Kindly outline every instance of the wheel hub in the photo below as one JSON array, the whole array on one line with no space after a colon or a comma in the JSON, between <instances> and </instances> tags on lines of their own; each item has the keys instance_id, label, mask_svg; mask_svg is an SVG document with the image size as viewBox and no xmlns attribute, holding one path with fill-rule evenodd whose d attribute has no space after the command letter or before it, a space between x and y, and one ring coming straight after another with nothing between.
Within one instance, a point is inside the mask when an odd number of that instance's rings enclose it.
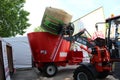
<instances>
[{"instance_id":1,"label":"wheel hub","mask_svg":"<svg viewBox=\"0 0 120 80\"><path fill-rule=\"evenodd\" d=\"M78 80L88 80L88 78L86 74L82 72L80 72L79 74L78 72L77 79Z\"/></svg>"},{"instance_id":2,"label":"wheel hub","mask_svg":"<svg viewBox=\"0 0 120 80\"><path fill-rule=\"evenodd\" d=\"M49 75L53 75L55 72L55 68L53 66L49 66L47 69L47 72Z\"/></svg>"}]
</instances>

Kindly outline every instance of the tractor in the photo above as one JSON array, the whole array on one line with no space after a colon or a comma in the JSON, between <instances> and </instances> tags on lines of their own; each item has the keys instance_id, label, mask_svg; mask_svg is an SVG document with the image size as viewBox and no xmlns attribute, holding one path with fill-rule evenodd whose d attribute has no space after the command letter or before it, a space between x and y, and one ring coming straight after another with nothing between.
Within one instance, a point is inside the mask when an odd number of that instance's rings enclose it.
<instances>
[{"instance_id":1,"label":"tractor","mask_svg":"<svg viewBox=\"0 0 120 80\"><path fill-rule=\"evenodd\" d=\"M87 46L87 49L85 50L89 51L90 57L91 55L90 62L91 63L81 63L80 61L79 67L76 68L73 75L74 80L96 80L96 78L104 78L108 76L112 71L112 66L114 62L119 62L120 60L120 51L119 53L120 49L119 50L120 46L120 39L119 41L120 37L120 16L115 16L117 17L114 17L106 19L106 22L102 22L96 23L96 30L98 30L98 24L104 24L108 27L106 27L106 32L105 39L101 38L98 34L98 38L97 36L96 39L93 40L88 38L89 37L81 36L84 34L85 30L85 29L80 32L80 35L79 33L75 35L70 38L71 37L69 37L65 39L70 41L73 40L83 44Z\"/></svg>"}]
</instances>

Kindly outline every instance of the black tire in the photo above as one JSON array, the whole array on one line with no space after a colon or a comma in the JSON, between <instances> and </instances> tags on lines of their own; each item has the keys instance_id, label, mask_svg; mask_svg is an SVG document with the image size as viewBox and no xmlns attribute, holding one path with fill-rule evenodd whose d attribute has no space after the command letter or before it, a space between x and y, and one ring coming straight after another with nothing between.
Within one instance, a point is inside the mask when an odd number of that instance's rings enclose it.
<instances>
[{"instance_id":1,"label":"black tire","mask_svg":"<svg viewBox=\"0 0 120 80\"><path fill-rule=\"evenodd\" d=\"M38 68L38 70L42 73L43 73L43 69L42 68Z\"/></svg>"},{"instance_id":2,"label":"black tire","mask_svg":"<svg viewBox=\"0 0 120 80\"><path fill-rule=\"evenodd\" d=\"M52 63L49 63L45 65L43 69L43 75L47 77L51 77L55 75L56 75L56 74L58 70L56 65Z\"/></svg>"},{"instance_id":3,"label":"black tire","mask_svg":"<svg viewBox=\"0 0 120 80\"><path fill-rule=\"evenodd\" d=\"M93 77L92 73L86 68L82 66L80 66L76 69L75 70L73 76L74 80L95 80L95 77Z\"/></svg>"},{"instance_id":4,"label":"black tire","mask_svg":"<svg viewBox=\"0 0 120 80\"><path fill-rule=\"evenodd\" d=\"M98 76L99 79L103 79L107 77L109 75L109 71L103 71L105 72L100 72Z\"/></svg>"}]
</instances>

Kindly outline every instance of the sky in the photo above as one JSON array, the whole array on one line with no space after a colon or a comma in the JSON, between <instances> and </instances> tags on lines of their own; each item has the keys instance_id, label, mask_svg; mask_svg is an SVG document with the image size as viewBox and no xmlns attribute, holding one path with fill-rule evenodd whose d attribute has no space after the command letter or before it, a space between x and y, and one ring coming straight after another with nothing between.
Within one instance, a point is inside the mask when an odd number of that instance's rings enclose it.
<instances>
[{"instance_id":1,"label":"sky","mask_svg":"<svg viewBox=\"0 0 120 80\"><path fill-rule=\"evenodd\" d=\"M120 15L120 0L26 0L26 2L24 6L24 9L29 12L30 12L30 15L28 16L29 22L31 25L26 31L28 32L26 33L31 32L33 31L35 27L37 27L41 25L41 21L46 7L51 7L61 9L72 15L72 21L73 21L81 17L94 10L100 7L103 7L104 11L105 18L109 18L111 15L112 14L116 15L114 16Z\"/></svg>"}]
</instances>

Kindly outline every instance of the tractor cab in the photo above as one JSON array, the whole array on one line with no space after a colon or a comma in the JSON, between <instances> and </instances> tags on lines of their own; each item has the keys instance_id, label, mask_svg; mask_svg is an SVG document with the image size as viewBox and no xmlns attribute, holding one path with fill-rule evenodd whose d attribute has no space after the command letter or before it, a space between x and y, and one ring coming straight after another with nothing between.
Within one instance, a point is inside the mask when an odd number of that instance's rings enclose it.
<instances>
[{"instance_id":1,"label":"tractor cab","mask_svg":"<svg viewBox=\"0 0 120 80\"><path fill-rule=\"evenodd\" d=\"M106 32L106 40L107 46L111 54L109 55L111 55L111 59L114 61L120 61L120 16L115 16L117 17L114 17L106 19L106 27L107 25Z\"/></svg>"},{"instance_id":2,"label":"tractor cab","mask_svg":"<svg viewBox=\"0 0 120 80\"><path fill-rule=\"evenodd\" d=\"M96 30L99 30L99 27L102 27L98 25L102 24L105 24L106 25L105 36L105 43L110 53L111 61L114 62L120 62L120 16L115 16L117 17L114 17L106 19L106 21L104 22L100 22L96 23L95 28L96 26Z\"/></svg>"}]
</instances>

